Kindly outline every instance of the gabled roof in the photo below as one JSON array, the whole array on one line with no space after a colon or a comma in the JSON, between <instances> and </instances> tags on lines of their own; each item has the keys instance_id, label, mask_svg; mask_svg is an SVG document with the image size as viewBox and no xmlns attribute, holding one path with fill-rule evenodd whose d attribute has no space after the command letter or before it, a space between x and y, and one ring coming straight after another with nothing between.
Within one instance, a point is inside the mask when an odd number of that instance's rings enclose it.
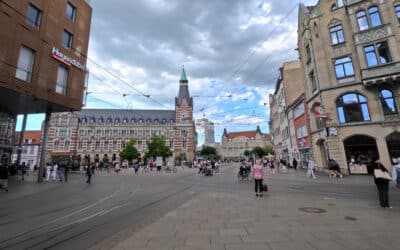
<instances>
[{"instance_id":1,"label":"gabled roof","mask_svg":"<svg viewBox=\"0 0 400 250\"><path fill-rule=\"evenodd\" d=\"M257 131L244 131L240 132L232 132L227 134L227 138L229 139L233 139L239 137L255 138L257 134Z\"/></svg>"},{"instance_id":2,"label":"gabled roof","mask_svg":"<svg viewBox=\"0 0 400 250\"><path fill-rule=\"evenodd\" d=\"M170 122L171 120L175 121L176 116L175 110L137 110L115 109L83 109L77 113L79 118L81 119L85 118L89 120L93 118L97 121L102 118L105 121L110 118L114 121L118 118L122 123L123 119L127 119L129 123L133 120L137 121L141 119L145 121L151 120L152 121L158 120L160 123L162 120L166 120L166 122Z\"/></svg>"},{"instance_id":3,"label":"gabled roof","mask_svg":"<svg viewBox=\"0 0 400 250\"><path fill-rule=\"evenodd\" d=\"M24 144L28 144L33 145L35 144L40 145L41 138L42 132L41 130L37 131L25 131L24 136ZM16 144L20 143L19 142L21 132L17 132L16 137ZM32 142L30 143L27 142L30 140L32 140Z\"/></svg>"}]
</instances>

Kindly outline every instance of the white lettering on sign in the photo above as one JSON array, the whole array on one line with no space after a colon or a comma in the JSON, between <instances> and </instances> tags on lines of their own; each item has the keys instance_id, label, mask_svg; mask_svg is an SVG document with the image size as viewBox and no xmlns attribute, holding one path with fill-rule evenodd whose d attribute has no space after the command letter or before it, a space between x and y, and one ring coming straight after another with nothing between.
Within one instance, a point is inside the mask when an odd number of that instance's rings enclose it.
<instances>
[{"instance_id":1,"label":"white lettering on sign","mask_svg":"<svg viewBox=\"0 0 400 250\"><path fill-rule=\"evenodd\" d=\"M85 72L87 71L86 68L86 66L81 64L81 63L76 60L69 57L60 52L57 48L53 47L52 52L52 57L61 62L69 66L71 66L71 65Z\"/></svg>"}]
</instances>

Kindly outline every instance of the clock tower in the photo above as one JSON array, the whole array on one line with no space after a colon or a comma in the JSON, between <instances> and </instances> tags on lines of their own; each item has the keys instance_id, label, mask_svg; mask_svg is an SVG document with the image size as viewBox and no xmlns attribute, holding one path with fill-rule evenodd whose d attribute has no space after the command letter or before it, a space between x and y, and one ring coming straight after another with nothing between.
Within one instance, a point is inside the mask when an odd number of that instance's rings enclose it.
<instances>
[{"instance_id":1,"label":"clock tower","mask_svg":"<svg viewBox=\"0 0 400 250\"><path fill-rule=\"evenodd\" d=\"M176 116L175 137L173 145L175 154L174 157L179 158L183 161L187 161L190 162L194 160L195 156L196 145L195 130L195 125L193 119L193 99L189 93L189 88L186 73L183 67L181 77L179 83L179 91L178 96L175 100L175 106Z\"/></svg>"}]
</instances>

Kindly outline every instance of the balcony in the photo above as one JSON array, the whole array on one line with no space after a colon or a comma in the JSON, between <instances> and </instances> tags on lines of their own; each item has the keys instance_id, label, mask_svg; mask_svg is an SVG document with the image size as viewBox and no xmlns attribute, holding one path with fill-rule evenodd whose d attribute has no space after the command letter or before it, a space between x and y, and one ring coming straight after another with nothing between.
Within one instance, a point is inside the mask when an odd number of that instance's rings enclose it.
<instances>
[{"instance_id":1,"label":"balcony","mask_svg":"<svg viewBox=\"0 0 400 250\"><path fill-rule=\"evenodd\" d=\"M400 79L400 62L394 62L375 67L363 69L361 71L363 83L365 86L369 86L374 85L396 81Z\"/></svg>"}]
</instances>

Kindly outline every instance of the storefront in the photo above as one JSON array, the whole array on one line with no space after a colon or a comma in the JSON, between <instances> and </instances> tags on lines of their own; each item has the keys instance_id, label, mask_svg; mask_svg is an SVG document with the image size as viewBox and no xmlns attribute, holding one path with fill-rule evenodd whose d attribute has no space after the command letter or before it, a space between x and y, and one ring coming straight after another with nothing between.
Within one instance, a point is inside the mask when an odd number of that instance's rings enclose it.
<instances>
[{"instance_id":1,"label":"storefront","mask_svg":"<svg viewBox=\"0 0 400 250\"><path fill-rule=\"evenodd\" d=\"M350 174L365 174L372 173L372 170L370 164L371 161L379 158L379 154L377 145L376 140L372 137L365 135L355 135L348 138L343 141L346 156L346 160L348 164Z\"/></svg>"}]
</instances>

